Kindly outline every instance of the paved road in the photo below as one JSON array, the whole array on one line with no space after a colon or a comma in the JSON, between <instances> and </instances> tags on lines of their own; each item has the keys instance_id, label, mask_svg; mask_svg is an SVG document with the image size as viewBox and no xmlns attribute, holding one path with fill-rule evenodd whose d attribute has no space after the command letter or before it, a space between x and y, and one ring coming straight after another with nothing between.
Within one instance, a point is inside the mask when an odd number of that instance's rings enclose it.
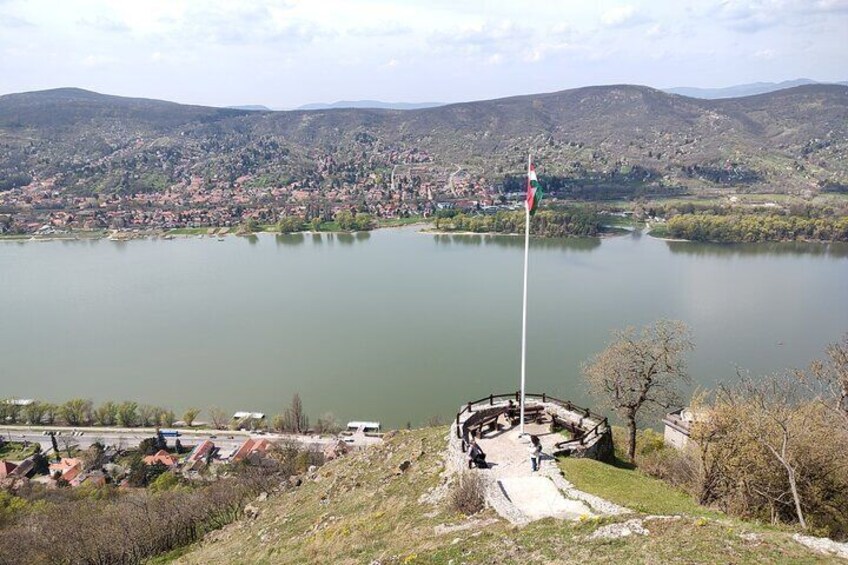
<instances>
[{"instance_id":1,"label":"paved road","mask_svg":"<svg viewBox=\"0 0 848 565\"><path fill-rule=\"evenodd\" d=\"M69 445L75 445L84 450L96 442L122 449L137 447L143 439L155 436L155 428L115 428L40 426L0 426L0 436L9 441L38 443L45 452L52 450L52 442L47 432L55 432L60 450L64 450ZM337 437L326 437L286 434L260 434L238 431L186 430L180 428L180 441L183 446L193 446L209 438L220 450L220 455L225 456L235 450L248 438L264 438L273 441L292 440L309 447L320 448L338 441ZM380 441L369 438L354 436L351 446L364 446ZM167 444L172 447L175 438L166 436Z\"/></svg>"}]
</instances>

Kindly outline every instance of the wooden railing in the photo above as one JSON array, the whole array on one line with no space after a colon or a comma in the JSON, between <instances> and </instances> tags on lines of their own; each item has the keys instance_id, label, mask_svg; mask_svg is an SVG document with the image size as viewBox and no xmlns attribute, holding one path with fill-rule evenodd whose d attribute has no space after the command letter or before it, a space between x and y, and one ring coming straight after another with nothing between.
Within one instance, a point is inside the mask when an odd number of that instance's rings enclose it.
<instances>
[{"instance_id":1,"label":"wooden railing","mask_svg":"<svg viewBox=\"0 0 848 565\"><path fill-rule=\"evenodd\" d=\"M608 427L607 417L593 412L589 409L578 406L569 401L562 400L551 396L545 393L525 393L525 399L530 398L540 399L544 403L550 403L558 405L569 411L574 412L581 413L584 418L591 418L599 421L597 425L584 435L581 439L581 445L583 445L583 439L598 431L602 425ZM484 403L489 406L493 406L495 400L508 399L514 400L518 405L521 397L519 390L514 393L506 394L493 394L474 401L469 401L456 415L455 419L457 430L457 437L462 439L462 427L460 424L460 417L467 412L472 414L474 407Z\"/></svg>"}]
</instances>

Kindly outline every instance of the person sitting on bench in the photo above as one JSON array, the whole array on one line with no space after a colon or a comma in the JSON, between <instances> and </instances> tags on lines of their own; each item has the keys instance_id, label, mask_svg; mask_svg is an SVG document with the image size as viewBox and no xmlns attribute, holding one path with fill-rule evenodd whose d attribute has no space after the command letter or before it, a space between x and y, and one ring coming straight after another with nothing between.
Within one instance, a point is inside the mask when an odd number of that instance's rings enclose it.
<instances>
[{"instance_id":1,"label":"person sitting on bench","mask_svg":"<svg viewBox=\"0 0 848 565\"><path fill-rule=\"evenodd\" d=\"M508 403L506 415L508 420L514 425L519 418L519 412L513 401L509 399Z\"/></svg>"},{"instance_id":2,"label":"person sitting on bench","mask_svg":"<svg viewBox=\"0 0 848 565\"><path fill-rule=\"evenodd\" d=\"M486 462L486 455L477 442L475 437L472 437L470 447L468 452L469 460L469 468L475 466L478 468L488 468L488 464Z\"/></svg>"}]
</instances>

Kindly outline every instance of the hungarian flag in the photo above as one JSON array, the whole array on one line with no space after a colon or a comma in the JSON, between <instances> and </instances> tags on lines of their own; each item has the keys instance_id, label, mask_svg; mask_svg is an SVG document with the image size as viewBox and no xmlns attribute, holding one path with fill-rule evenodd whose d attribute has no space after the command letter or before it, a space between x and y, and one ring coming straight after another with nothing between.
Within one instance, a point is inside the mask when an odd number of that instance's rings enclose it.
<instances>
[{"instance_id":1,"label":"hungarian flag","mask_svg":"<svg viewBox=\"0 0 848 565\"><path fill-rule=\"evenodd\" d=\"M535 213L543 196L543 190L537 179L534 165L530 163L528 174L526 201L526 205L531 215Z\"/></svg>"}]
</instances>

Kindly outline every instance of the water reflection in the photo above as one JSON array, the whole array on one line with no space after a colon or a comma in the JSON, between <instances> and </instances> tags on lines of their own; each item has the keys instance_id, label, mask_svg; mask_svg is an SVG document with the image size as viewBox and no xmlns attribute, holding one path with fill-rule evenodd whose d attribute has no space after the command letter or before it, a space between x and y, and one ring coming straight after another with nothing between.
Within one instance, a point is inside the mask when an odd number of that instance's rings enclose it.
<instances>
[{"instance_id":1,"label":"water reflection","mask_svg":"<svg viewBox=\"0 0 848 565\"><path fill-rule=\"evenodd\" d=\"M295 246L303 244L305 241L305 235L302 233L293 233L291 234L276 234L275 240L278 246Z\"/></svg>"},{"instance_id":2,"label":"water reflection","mask_svg":"<svg viewBox=\"0 0 848 565\"><path fill-rule=\"evenodd\" d=\"M844 243L779 242L755 243L737 243L729 244L674 241L667 241L667 245L672 254L682 254L700 257L727 257L776 256L805 255L834 258L848 258L848 244Z\"/></svg>"},{"instance_id":3,"label":"water reflection","mask_svg":"<svg viewBox=\"0 0 848 565\"><path fill-rule=\"evenodd\" d=\"M313 244L319 244L323 243L323 239L321 234L319 233L312 233L312 240Z\"/></svg>"},{"instance_id":4,"label":"water reflection","mask_svg":"<svg viewBox=\"0 0 848 565\"><path fill-rule=\"evenodd\" d=\"M524 238L519 236L478 234L435 234L433 237L438 245L449 245L453 243L476 246L485 245L506 248L524 248ZM567 251L590 252L601 246L601 238L575 238L531 238L530 245L533 250Z\"/></svg>"},{"instance_id":5,"label":"water reflection","mask_svg":"<svg viewBox=\"0 0 848 565\"><path fill-rule=\"evenodd\" d=\"M340 244L345 245L351 245L354 243L355 239L353 235L349 233L337 233L336 238Z\"/></svg>"}]
</instances>

